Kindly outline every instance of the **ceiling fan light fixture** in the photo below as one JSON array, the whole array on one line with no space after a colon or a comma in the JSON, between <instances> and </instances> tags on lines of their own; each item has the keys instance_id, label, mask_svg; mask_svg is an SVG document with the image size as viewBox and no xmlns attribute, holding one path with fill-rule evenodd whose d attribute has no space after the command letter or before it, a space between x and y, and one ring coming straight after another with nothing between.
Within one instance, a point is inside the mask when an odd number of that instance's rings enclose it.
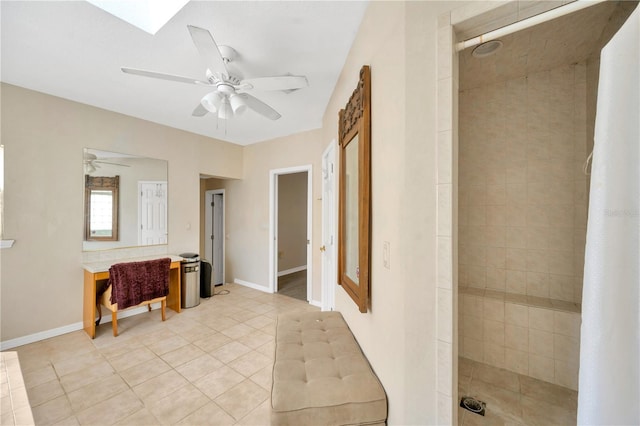
<instances>
[{"instance_id":1,"label":"ceiling fan light fixture","mask_svg":"<svg viewBox=\"0 0 640 426\"><path fill-rule=\"evenodd\" d=\"M287 93L309 86L309 82L305 76L285 75L266 77L257 77L244 80L230 72L227 65L237 57L237 52L229 46L219 46L208 30L191 25L186 25L192 40L206 66L206 81L192 78L152 71L124 67L120 68L124 73L170 81L179 82L213 88L213 92L206 94L192 112L191 117L203 117L210 113L214 114L219 119L231 119L236 115L241 115L246 109L250 109L260 115L271 120L278 120L282 115L269 105L248 93L237 93L237 91L244 91L254 89L262 91L281 91ZM128 0L132 1L150 1L148 0ZM188 0L177 0L186 3Z\"/></svg>"},{"instance_id":2,"label":"ceiling fan light fixture","mask_svg":"<svg viewBox=\"0 0 640 426\"><path fill-rule=\"evenodd\" d=\"M218 110L218 118L224 120L233 118L234 113L228 99L225 98L222 102Z\"/></svg>"},{"instance_id":3,"label":"ceiling fan light fixture","mask_svg":"<svg viewBox=\"0 0 640 426\"><path fill-rule=\"evenodd\" d=\"M247 108L247 107L246 103L242 97L236 94L234 94L230 96L229 101L231 107L235 115L239 115L243 113Z\"/></svg>"},{"instance_id":4,"label":"ceiling fan light fixture","mask_svg":"<svg viewBox=\"0 0 640 426\"><path fill-rule=\"evenodd\" d=\"M222 96L217 92L211 92L203 97L201 101L202 106L210 112L212 113L216 113L220 107L222 102Z\"/></svg>"}]
</instances>

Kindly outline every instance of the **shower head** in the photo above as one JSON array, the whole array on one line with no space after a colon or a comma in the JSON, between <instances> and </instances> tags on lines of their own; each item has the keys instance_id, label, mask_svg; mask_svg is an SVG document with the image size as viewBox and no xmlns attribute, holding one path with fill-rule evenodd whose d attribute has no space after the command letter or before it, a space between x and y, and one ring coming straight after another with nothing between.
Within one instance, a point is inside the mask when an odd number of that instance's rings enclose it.
<instances>
[{"instance_id":1,"label":"shower head","mask_svg":"<svg viewBox=\"0 0 640 426\"><path fill-rule=\"evenodd\" d=\"M492 41L485 42L481 44L474 48L472 52L472 56L479 58L487 57L493 54L497 51L503 46L503 42L499 40L490 40Z\"/></svg>"}]
</instances>

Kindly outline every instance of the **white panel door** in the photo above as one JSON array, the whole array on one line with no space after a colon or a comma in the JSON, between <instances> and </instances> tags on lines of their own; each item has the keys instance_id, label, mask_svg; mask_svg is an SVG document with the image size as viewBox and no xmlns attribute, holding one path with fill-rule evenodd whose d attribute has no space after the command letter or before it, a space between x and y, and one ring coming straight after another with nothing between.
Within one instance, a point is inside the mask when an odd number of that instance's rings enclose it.
<instances>
[{"instance_id":1,"label":"white panel door","mask_svg":"<svg viewBox=\"0 0 640 426\"><path fill-rule=\"evenodd\" d=\"M144 245L167 244L167 182L161 181L156 182L139 182L139 245Z\"/></svg>"},{"instance_id":2,"label":"white panel door","mask_svg":"<svg viewBox=\"0 0 640 426\"><path fill-rule=\"evenodd\" d=\"M223 222L224 200L222 194L213 194L213 231L212 248L213 254L212 265L213 285L224 284L223 269L223 253L224 231Z\"/></svg>"},{"instance_id":3,"label":"white panel door","mask_svg":"<svg viewBox=\"0 0 640 426\"><path fill-rule=\"evenodd\" d=\"M223 189L221 190L209 190L205 192L205 227L204 231L205 247L204 259L210 262L212 266L212 283L216 285L225 283L225 223L224 212L225 194Z\"/></svg>"}]
</instances>

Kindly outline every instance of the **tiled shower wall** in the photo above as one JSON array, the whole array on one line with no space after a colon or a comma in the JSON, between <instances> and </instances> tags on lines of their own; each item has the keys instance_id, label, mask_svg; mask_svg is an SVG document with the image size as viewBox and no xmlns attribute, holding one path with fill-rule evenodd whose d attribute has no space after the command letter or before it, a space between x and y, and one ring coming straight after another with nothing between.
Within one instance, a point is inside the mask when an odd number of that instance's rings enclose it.
<instances>
[{"instance_id":1,"label":"tiled shower wall","mask_svg":"<svg viewBox=\"0 0 640 426\"><path fill-rule=\"evenodd\" d=\"M588 136L593 133L587 122L588 105L594 104L593 89L587 87L587 61L461 92L459 99L459 353L465 357L574 389L578 385L580 309L588 201L588 180L582 169L590 147Z\"/></svg>"},{"instance_id":2,"label":"tiled shower wall","mask_svg":"<svg viewBox=\"0 0 640 426\"><path fill-rule=\"evenodd\" d=\"M459 354L464 357L576 390L578 389L579 345L581 318L580 313L560 310L551 306L546 307L532 306L524 300L518 300L502 293L469 288L459 294Z\"/></svg>"},{"instance_id":3,"label":"tiled shower wall","mask_svg":"<svg viewBox=\"0 0 640 426\"><path fill-rule=\"evenodd\" d=\"M587 177L581 170L587 155L587 102L586 61L483 87L460 91L459 99L459 286L486 289L577 303L581 302L583 266L587 211Z\"/></svg>"}]
</instances>

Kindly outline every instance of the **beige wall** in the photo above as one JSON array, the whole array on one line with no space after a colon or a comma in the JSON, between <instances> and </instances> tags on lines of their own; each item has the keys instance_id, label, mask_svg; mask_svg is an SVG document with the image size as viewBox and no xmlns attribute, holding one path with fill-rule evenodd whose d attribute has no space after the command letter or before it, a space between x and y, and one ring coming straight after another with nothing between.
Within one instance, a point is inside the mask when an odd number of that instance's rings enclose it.
<instances>
[{"instance_id":1,"label":"beige wall","mask_svg":"<svg viewBox=\"0 0 640 426\"><path fill-rule=\"evenodd\" d=\"M436 193L437 69L437 19L440 14L463 4L452 2L371 2L325 113L323 124L323 140L328 141L337 136L337 113L346 103L356 84L361 66L368 63L371 67L372 83L372 218L371 308L368 313L362 315L341 287L336 287L336 309L341 311L383 384L389 399L389 424L436 424ZM384 241L389 241L391 249L390 269L383 268L382 251Z\"/></svg>"},{"instance_id":2,"label":"beige wall","mask_svg":"<svg viewBox=\"0 0 640 426\"><path fill-rule=\"evenodd\" d=\"M312 235L313 241L313 289L312 300L319 302L321 298L320 252L318 249L321 245L321 156L326 142L331 140L331 136L325 140L320 130L313 130L244 147L244 175L242 180L230 180L225 182L226 224L226 271L227 281L239 280L260 286L267 290L269 286L269 184L270 170L309 165L312 165L313 191L313 231Z\"/></svg>"},{"instance_id":3,"label":"beige wall","mask_svg":"<svg viewBox=\"0 0 640 426\"><path fill-rule=\"evenodd\" d=\"M15 247L1 251L1 335L3 341L82 322L83 156L83 147L133 154L168 160L169 222L169 254L197 250L199 243L199 174L240 178L242 171L242 149L238 146L9 85L2 84L2 143L5 147L5 163L4 224L5 238L16 239Z\"/></svg>"},{"instance_id":4,"label":"beige wall","mask_svg":"<svg viewBox=\"0 0 640 426\"><path fill-rule=\"evenodd\" d=\"M285 271L295 268L306 266L307 258L307 196L308 176L306 172L283 174L278 177L278 272Z\"/></svg>"}]
</instances>

